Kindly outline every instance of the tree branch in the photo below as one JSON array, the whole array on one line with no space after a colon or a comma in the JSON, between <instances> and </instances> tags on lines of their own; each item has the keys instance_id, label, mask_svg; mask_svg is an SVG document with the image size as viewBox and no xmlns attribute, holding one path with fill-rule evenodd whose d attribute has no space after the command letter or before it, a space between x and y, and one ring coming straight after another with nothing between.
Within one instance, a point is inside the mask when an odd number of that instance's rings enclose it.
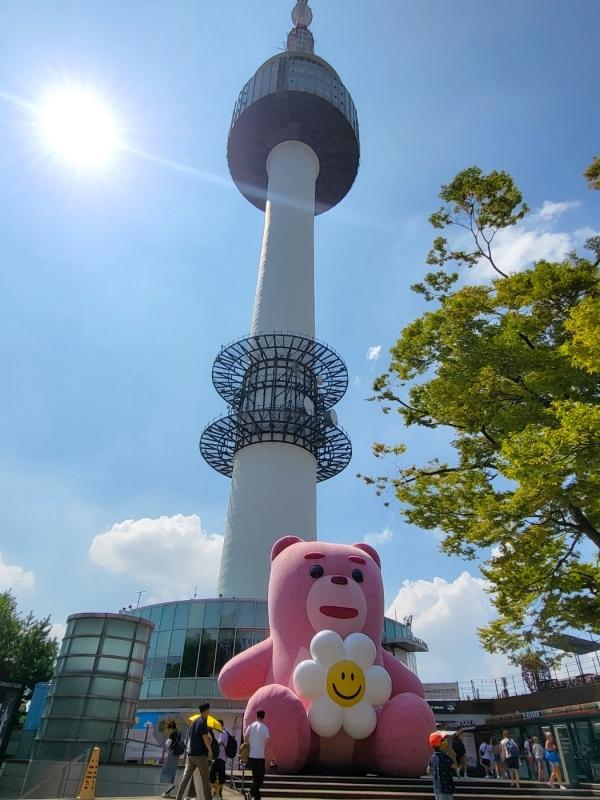
<instances>
[{"instance_id":1,"label":"tree branch","mask_svg":"<svg viewBox=\"0 0 600 800\"><path fill-rule=\"evenodd\" d=\"M600 549L600 533L589 521L581 509L573 504L569 504L569 509L575 521L578 525L580 530Z\"/></svg>"}]
</instances>

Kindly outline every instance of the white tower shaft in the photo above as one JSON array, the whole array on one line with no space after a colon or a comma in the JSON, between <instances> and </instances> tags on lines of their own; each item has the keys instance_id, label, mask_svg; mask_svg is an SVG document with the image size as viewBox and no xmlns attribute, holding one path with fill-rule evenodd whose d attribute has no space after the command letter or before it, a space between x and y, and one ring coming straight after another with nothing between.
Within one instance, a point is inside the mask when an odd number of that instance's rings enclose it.
<instances>
[{"instance_id":1,"label":"white tower shaft","mask_svg":"<svg viewBox=\"0 0 600 800\"><path fill-rule=\"evenodd\" d=\"M269 331L289 331L315 337L314 256L315 183L319 172L319 162L313 150L302 142L286 141L276 146L267 158L268 185L264 232L252 325L252 334Z\"/></svg>"},{"instance_id":2,"label":"white tower shaft","mask_svg":"<svg viewBox=\"0 0 600 800\"><path fill-rule=\"evenodd\" d=\"M302 447L282 442L262 442L243 447L234 454L232 480L217 593L225 597L267 598L270 564L269 557L272 546L282 536L295 535L307 540L316 540L316 458ZM268 182L265 223L252 326L252 335L270 331L294 332L314 337L315 326L314 279L314 236L315 184L319 170L319 162L313 150L302 142L286 141L273 148L267 160Z\"/></svg>"}]
</instances>

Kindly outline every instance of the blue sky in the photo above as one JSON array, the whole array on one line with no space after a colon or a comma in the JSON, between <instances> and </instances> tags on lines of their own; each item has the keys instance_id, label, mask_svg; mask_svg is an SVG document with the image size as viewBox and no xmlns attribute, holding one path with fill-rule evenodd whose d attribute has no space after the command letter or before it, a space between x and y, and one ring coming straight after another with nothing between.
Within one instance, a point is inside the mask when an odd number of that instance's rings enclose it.
<instances>
[{"instance_id":1,"label":"blue sky","mask_svg":"<svg viewBox=\"0 0 600 800\"><path fill-rule=\"evenodd\" d=\"M241 197L228 176L224 149L233 106L242 85L283 43L290 26L291 0L169 2L104 0L4 1L0 42L0 373L0 589L12 586L23 608L62 624L70 612L120 609L145 589L145 598L168 599L213 593L230 481L211 470L198 455L198 438L205 424L226 409L210 383L212 361L221 346L249 331L262 233L262 214ZM402 0L313 0L315 48L340 74L357 106L361 132L361 166L355 186L341 205L316 220L317 335L347 359L351 385L337 412L355 448L350 468L318 489L320 539L350 542L378 534L388 605L415 616L415 633L430 642L432 652L420 658L420 672L427 680L479 677L507 672L504 660L484 656L475 642L475 628L490 614L475 566L438 554L435 535L410 528L353 476L376 469L369 446L375 440L404 441L414 462L449 454L446 433L402 429L399 421L366 402L372 379L387 367L387 351L402 329L425 305L408 288L426 273L425 258L434 234L426 219L437 208L439 186L471 164L510 171L536 213L500 243L505 263L514 270L541 256L558 257L598 227L598 197L587 190L580 174L598 151L598 54L594 33L600 24L597 0L486 3ZM78 170L58 158L43 137L36 109L64 85L86 88L110 109L124 144L103 171ZM381 346L379 359L366 357L370 349Z\"/></svg>"}]
</instances>

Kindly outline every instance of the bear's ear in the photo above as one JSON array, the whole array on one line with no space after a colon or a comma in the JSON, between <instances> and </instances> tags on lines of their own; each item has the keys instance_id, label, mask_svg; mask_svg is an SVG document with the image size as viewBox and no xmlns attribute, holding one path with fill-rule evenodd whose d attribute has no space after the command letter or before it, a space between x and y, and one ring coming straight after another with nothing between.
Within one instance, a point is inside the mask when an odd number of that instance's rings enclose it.
<instances>
[{"instance_id":1,"label":"bear's ear","mask_svg":"<svg viewBox=\"0 0 600 800\"><path fill-rule=\"evenodd\" d=\"M284 550L291 545L296 543L300 543L304 541L300 538L295 536L287 536L278 540L273 546L270 558L271 564L279 554Z\"/></svg>"},{"instance_id":2,"label":"bear's ear","mask_svg":"<svg viewBox=\"0 0 600 800\"><path fill-rule=\"evenodd\" d=\"M377 564L381 570L381 564L379 555L373 547L363 542L359 542L352 545L352 546L360 549L370 555Z\"/></svg>"}]
</instances>

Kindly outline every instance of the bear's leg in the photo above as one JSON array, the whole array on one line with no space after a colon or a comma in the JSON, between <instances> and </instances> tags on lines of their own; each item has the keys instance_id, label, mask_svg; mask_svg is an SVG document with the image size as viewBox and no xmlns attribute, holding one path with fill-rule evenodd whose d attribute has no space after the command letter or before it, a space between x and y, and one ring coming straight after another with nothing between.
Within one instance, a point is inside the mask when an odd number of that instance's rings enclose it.
<instances>
[{"instance_id":1,"label":"bear's leg","mask_svg":"<svg viewBox=\"0 0 600 800\"><path fill-rule=\"evenodd\" d=\"M306 712L300 700L290 689L278 684L271 684L258 690L249 700L244 717L244 731L256 718L256 711L262 708L265 712L264 722L269 729L272 751L281 773L293 773L302 768L307 760L311 738L311 732Z\"/></svg>"},{"instance_id":2,"label":"bear's leg","mask_svg":"<svg viewBox=\"0 0 600 800\"><path fill-rule=\"evenodd\" d=\"M366 739L356 743L355 758L357 763L382 775L398 777L419 777L425 774L431 752L428 741L429 734L436 730L435 718L427 702L413 693L404 693L394 697L386 703L378 715L377 726L373 734Z\"/></svg>"}]
</instances>

